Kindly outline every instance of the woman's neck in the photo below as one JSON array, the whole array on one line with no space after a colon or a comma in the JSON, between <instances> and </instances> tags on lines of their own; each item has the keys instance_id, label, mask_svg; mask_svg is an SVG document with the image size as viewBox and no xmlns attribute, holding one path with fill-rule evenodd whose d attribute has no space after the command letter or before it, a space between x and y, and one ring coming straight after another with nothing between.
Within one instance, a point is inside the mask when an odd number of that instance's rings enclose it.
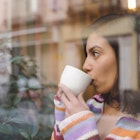
<instances>
[{"instance_id":1,"label":"woman's neck","mask_svg":"<svg viewBox=\"0 0 140 140\"><path fill-rule=\"evenodd\" d=\"M121 112L118 106L118 103L114 102L116 103L114 103L111 105L105 104L104 106L104 110L103 114L109 114L107 115L111 114L109 115L115 115L117 112L117 114L120 113L121 113Z\"/></svg>"},{"instance_id":2,"label":"woman's neck","mask_svg":"<svg viewBox=\"0 0 140 140\"><path fill-rule=\"evenodd\" d=\"M102 116L99 120L97 124L97 128L99 132L99 134L101 138L101 140L103 140L109 133L112 128L113 130L113 128L118 120L123 114L122 113L118 108L110 106L110 105L105 104L104 107L103 115Z\"/></svg>"}]
</instances>

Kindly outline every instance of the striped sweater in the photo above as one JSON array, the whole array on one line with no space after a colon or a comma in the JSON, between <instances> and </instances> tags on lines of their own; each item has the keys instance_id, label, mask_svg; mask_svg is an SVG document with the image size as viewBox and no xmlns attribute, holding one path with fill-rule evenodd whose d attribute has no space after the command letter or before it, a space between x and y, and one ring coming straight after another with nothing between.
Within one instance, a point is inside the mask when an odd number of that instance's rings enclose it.
<instances>
[{"instance_id":1,"label":"striped sweater","mask_svg":"<svg viewBox=\"0 0 140 140\"><path fill-rule=\"evenodd\" d=\"M97 122L100 118L103 111L104 102L102 98L100 96L96 95L95 96L87 101L87 105L89 106L90 110L91 111L82 111L71 116L65 119L65 108L64 106L57 97L56 95L54 99L55 107L55 118L56 122L54 128L54 130L52 134L51 140L101 140L99 136L98 131L96 125ZM131 116L124 116L120 118L119 118L116 124L104 140L140 140L140 120L135 118Z\"/></svg>"}]
</instances>

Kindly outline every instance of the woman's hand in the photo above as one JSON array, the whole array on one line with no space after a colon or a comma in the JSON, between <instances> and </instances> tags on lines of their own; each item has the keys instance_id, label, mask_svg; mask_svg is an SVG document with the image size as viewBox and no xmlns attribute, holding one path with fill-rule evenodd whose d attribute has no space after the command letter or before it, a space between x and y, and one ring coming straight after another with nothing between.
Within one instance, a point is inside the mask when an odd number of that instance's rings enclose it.
<instances>
[{"instance_id":1,"label":"woman's hand","mask_svg":"<svg viewBox=\"0 0 140 140\"><path fill-rule=\"evenodd\" d=\"M59 91L58 89L57 95L61 101L62 101L65 106L66 110L66 117L70 116L81 111L88 110L89 110L89 109L86 103L83 98L83 93L81 93L77 96L75 96L73 92L68 89L67 87L62 84L60 85L59 86Z\"/></svg>"}]
</instances>

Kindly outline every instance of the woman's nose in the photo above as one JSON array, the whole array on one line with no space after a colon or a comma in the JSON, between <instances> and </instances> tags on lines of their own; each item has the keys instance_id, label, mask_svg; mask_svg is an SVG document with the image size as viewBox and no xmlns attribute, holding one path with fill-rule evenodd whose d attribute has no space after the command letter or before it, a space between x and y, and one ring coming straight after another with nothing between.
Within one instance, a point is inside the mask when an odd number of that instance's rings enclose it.
<instances>
[{"instance_id":1,"label":"woman's nose","mask_svg":"<svg viewBox=\"0 0 140 140\"><path fill-rule=\"evenodd\" d=\"M88 59L87 57L83 65L83 72L84 70L87 74L91 69L91 67Z\"/></svg>"}]
</instances>

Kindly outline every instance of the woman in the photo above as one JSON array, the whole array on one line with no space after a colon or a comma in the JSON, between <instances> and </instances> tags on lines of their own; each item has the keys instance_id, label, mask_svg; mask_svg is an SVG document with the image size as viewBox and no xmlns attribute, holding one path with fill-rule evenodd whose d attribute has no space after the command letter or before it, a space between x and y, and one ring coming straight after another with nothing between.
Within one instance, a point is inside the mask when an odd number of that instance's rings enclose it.
<instances>
[{"instance_id":1,"label":"woman","mask_svg":"<svg viewBox=\"0 0 140 140\"><path fill-rule=\"evenodd\" d=\"M118 66L118 46L117 42L113 42L102 36L93 29L92 31L86 40L85 44L86 58L85 62L83 66L83 70L90 75L93 79L92 84L96 92L96 94L90 99L86 103L83 98L83 93L80 93L77 98L68 88L63 85L59 85L59 88L54 100L55 106L55 118L56 122L52 136L52 140L113 140L140 140L140 121L137 116L140 111L137 106L140 100L139 94L133 94L128 90L126 95L121 97L118 88L118 79L119 75ZM111 21L119 17L115 15L110 15L112 16L107 16L98 20L94 25L96 31L96 27L105 21ZM137 100L135 100L135 96L137 96Z\"/></svg>"}]
</instances>

